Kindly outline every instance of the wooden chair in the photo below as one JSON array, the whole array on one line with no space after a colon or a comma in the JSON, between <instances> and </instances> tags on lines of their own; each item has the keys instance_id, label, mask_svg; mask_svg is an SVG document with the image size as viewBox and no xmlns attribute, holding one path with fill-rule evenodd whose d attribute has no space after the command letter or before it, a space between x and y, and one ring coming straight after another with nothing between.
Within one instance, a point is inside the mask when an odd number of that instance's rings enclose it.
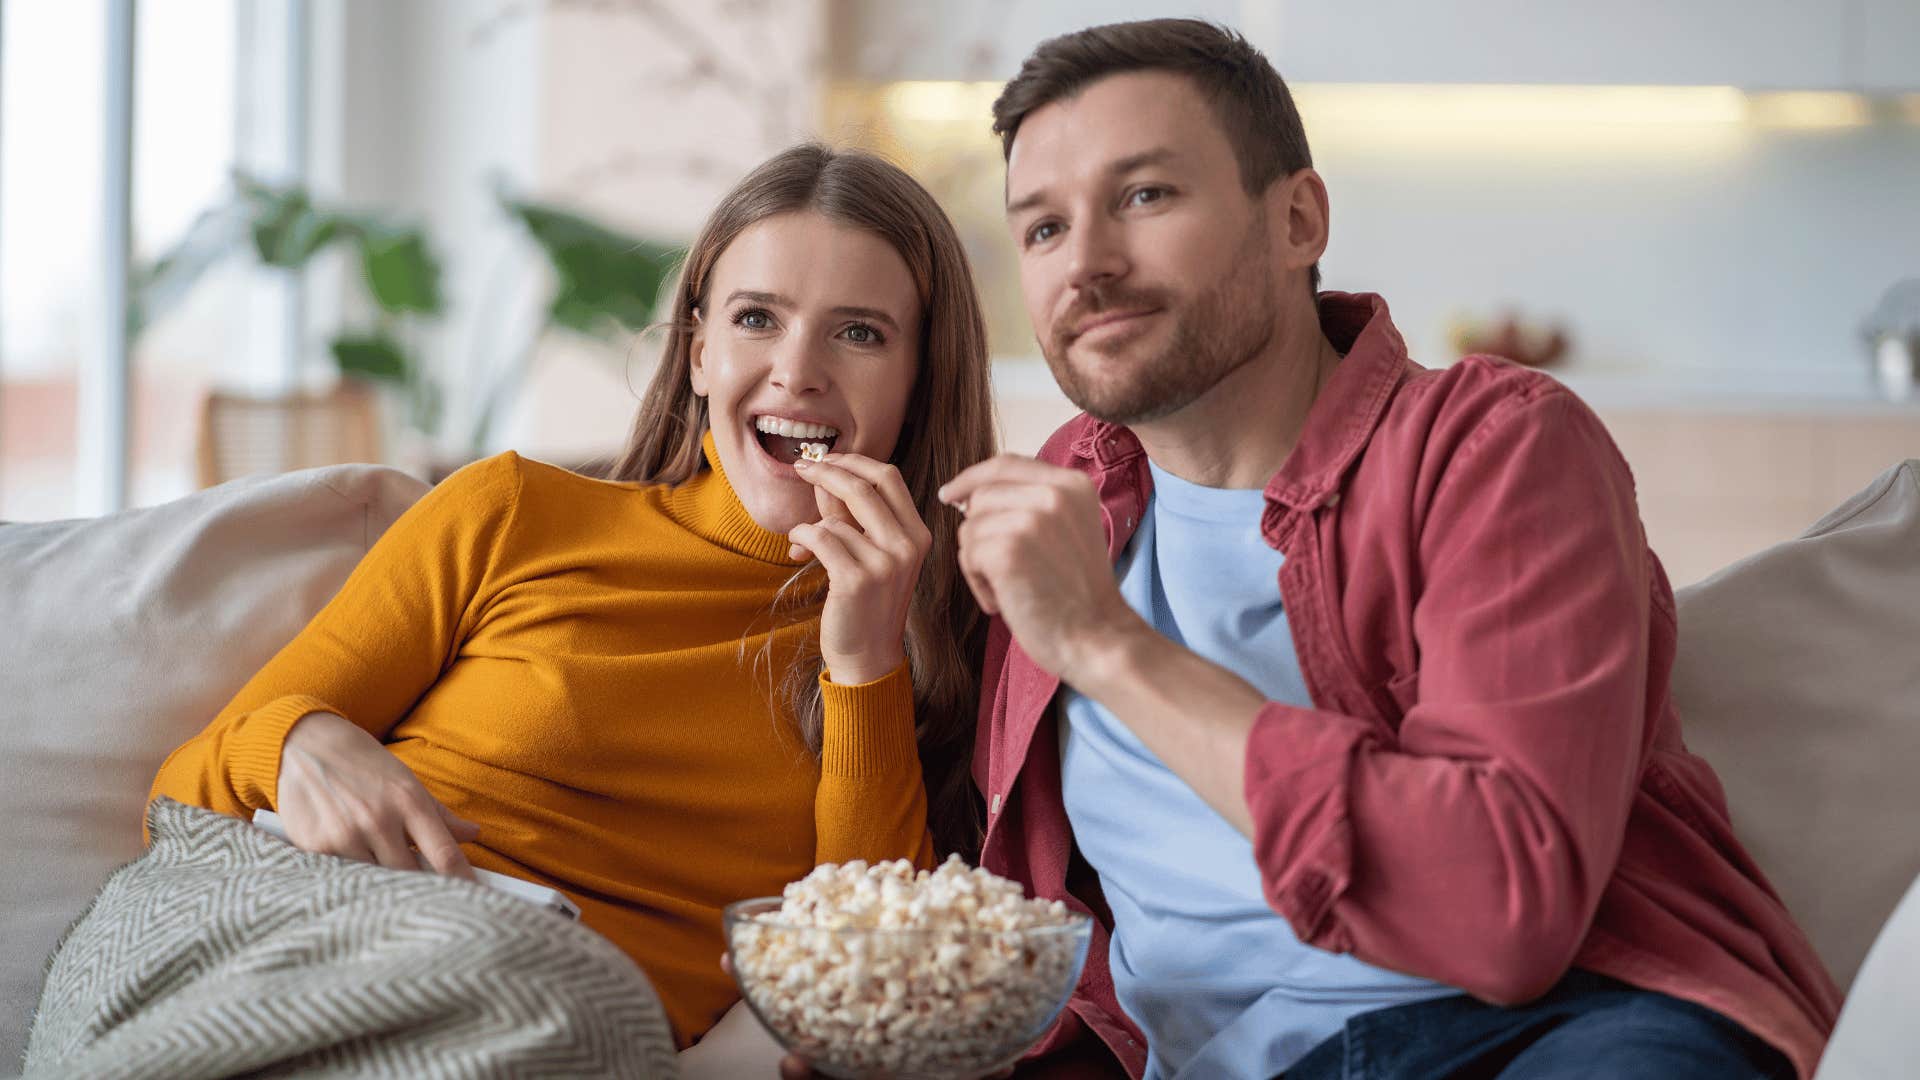
<instances>
[{"instance_id":1,"label":"wooden chair","mask_svg":"<svg viewBox=\"0 0 1920 1080\"><path fill-rule=\"evenodd\" d=\"M330 391L262 397L216 390L209 393L202 404L198 440L198 482L204 488L241 476L258 473L276 473L323 465L381 461L380 423L373 390L357 382L343 381Z\"/></svg>"}]
</instances>

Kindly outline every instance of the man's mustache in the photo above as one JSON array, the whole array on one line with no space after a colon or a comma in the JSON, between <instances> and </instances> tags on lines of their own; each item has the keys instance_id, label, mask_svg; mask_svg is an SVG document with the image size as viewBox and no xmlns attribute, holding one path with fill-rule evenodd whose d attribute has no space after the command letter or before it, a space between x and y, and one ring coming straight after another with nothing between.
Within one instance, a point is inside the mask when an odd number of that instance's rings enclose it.
<instances>
[{"instance_id":1,"label":"man's mustache","mask_svg":"<svg viewBox=\"0 0 1920 1080\"><path fill-rule=\"evenodd\" d=\"M1051 326L1049 336L1055 350L1064 349L1077 335L1074 328L1090 317L1112 310L1133 310L1160 309L1169 306L1165 293L1154 289L1116 286L1084 288L1068 308Z\"/></svg>"}]
</instances>

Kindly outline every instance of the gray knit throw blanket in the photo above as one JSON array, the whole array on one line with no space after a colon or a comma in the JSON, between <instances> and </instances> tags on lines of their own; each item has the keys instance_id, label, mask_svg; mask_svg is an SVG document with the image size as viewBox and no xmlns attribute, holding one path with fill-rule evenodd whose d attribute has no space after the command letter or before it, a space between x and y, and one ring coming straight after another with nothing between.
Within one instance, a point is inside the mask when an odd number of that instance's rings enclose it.
<instances>
[{"instance_id":1,"label":"gray knit throw blanket","mask_svg":"<svg viewBox=\"0 0 1920 1080\"><path fill-rule=\"evenodd\" d=\"M631 958L586 927L506 893L423 872L401 872L302 851L237 819L161 799L148 808L151 844L146 855L115 873L53 958L24 1061L28 1078L297 1076L490 1077L676 1077L674 1042L657 995Z\"/></svg>"}]
</instances>

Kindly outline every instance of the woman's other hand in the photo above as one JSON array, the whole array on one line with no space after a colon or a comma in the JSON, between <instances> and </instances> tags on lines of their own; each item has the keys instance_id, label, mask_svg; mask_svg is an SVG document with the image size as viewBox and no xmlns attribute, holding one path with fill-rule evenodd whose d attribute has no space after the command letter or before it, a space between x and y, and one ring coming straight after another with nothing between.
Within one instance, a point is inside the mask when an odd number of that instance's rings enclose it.
<instances>
[{"instance_id":1,"label":"woman's other hand","mask_svg":"<svg viewBox=\"0 0 1920 1080\"><path fill-rule=\"evenodd\" d=\"M856 454L829 454L823 462L796 461L795 470L814 486L822 520L798 526L789 533L797 553L810 553L827 569L829 587L821 624L821 652L832 681L846 686L870 682L891 673L904 661L906 620L921 566L931 543L931 534L918 513L904 481L895 466Z\"/></svg>"},{"instance_id":2,"label":"woman's other hand","mask_svg":"<svg viewBox=\"0 0 1920 1080\"><path fill-rule=\"evenodd\" d=\"M288 838L299 848L406 870L428 867L444 875L473 880L472 868L457 844L478 839L478 826L452 813L429 794L418 778L372 735L335 713L311 712L289 728L283 745L275 808L287 828Z\"/></svg>"}]
</instances>

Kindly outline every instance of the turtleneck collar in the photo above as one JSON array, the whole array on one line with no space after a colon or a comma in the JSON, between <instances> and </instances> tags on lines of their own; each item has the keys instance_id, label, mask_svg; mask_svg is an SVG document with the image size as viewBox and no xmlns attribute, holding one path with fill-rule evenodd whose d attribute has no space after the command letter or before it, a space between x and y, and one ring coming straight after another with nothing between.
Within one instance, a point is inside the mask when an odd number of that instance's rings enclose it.
<instances>
[{"instance_id":1,"label":"turtleneck collar","mask_svg":"<svg viewBox=\"0 0 1920 1080\"><path fill-rule=\"evenodd\" d=\"M678 522L702 538L735 553L760 561L785 566L799 566L803 563L788 557L790 541L787 535L762 528L749 514L728 479L716 449L713 432L709 430L702 437L703 453L709 468L674 488L667 502L667 509Z\"/></svg>"}]
</instances>

